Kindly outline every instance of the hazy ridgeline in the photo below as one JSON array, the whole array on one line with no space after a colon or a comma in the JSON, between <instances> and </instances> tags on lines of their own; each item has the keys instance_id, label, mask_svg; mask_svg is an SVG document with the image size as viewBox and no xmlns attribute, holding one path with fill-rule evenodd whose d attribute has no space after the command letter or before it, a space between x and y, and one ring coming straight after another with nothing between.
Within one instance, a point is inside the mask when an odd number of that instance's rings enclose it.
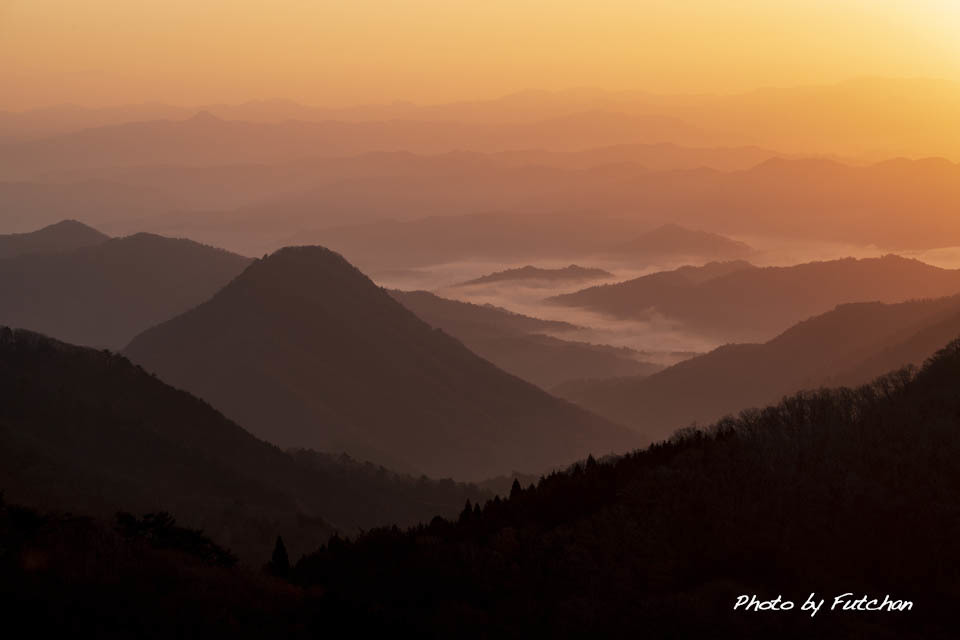
<instances>
[{"instance_id":1,"label":"hazy ridgeline","mask_svg":"<svg viewBox=\"0 0 960 640\"><path fill-rule=\"evenodd\" d=\"M85 623L109 635L169 636L182 626L204 634L316 636L332 630L420 632L423 636L725 635L947 637L946 605L955 597L957 478L960 298L960 151L956 117L960 89L947 82L865 80L830 86L721 95L661 96L631 92L526 92L495 100L432 105L394 104L332 109L275 101L189 108L155 104L97 109L74 107L0 113L0 556L4 572L0 597L62 633ZM923 603L914 618L831 617L815 630L788 616L757 621L731 615L732 601L743 592L892 591Z\"/></svg>"}]
</instances>

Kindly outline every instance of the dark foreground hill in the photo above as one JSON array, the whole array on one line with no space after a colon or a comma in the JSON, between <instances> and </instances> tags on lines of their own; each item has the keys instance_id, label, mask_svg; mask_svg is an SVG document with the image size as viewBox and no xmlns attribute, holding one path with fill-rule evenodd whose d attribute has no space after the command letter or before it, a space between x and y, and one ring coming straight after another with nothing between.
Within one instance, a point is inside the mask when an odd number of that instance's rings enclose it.
<instances>
[{"instance_id":1,"label":"dark foreground hill","mask_svg":"<svg viewBox=\"0 0 960 640\"><path fill-rule=\"evenodd\" d=\"M112 239L70 251L26 255L0 260L0 324L29 328L71 343L119 349L138 333L202 302L242 271L250 259L191 241L141 233Z\"/></svg>"},{"instance_id":2,"label":"dark foreground hill","mask_svg":"<svg viewBox=\"0 0 960 640\"><path fill-rule=\"evenodd\" d=\"M439 521L411 531L379 530L349 542L334 542L298 563L293 581L327 589L326 601L360 616L373 616L388 624L428 630L438 636L555 637L947 637L954 624L952 613L960 587L953 568L960 557L956 542L960 480L960 340L939 353L916 375L905 369L859 389L822 390L788 398L775 407L754 411L605 465L590 461L568 473L555 474L529 489L516 488L508 501L464 511L457 523ZM913 601L912 611L878 612L828 611L836 596L846 593L848 602L863 597ZM742 594L796 601L796 610L776 614L733 611L734 602ZM815 619L798 609L812 591L828 603Z\"/></svg>"},{"instance_id":3,"label":"dark foreground hill","mask_svg":"<svg viewBox=\"0 0 960 640\"><path fill-rule=\"evenodd\" d=\"M147 548L121 554L91 543L99 537L57 534L70 524L57 521L30 529L22 512L0 519L7 590L4 601L15 605L8 621L24 615L36 628L71 629L80 624L165 638L178 629L197 629L204 635L318 637L349 633L434 638L631 637L948 639L955 636L955 603L960 594L957 516L960 503L960 345L959 340L941 351L918 372L907 370L884 376L868 386L806 393L619 459L598 463L592 459L525 489L517 485L508 499L466 506L456 521L440 519L410 530L378 529L351 540L335 539L295 564L289 578L303 590L230 569L198 569L191 557L167 555L159 563ZM734 608L739 597L793 603L791 611L747 611ZM815 616L800 608L809 595L825 602ZM46 562L44 571L30 570L37 560Z\"/></svg>"},{"instance_id":4,"label":"dark foreground hill","mask_svg":"<svg viewBox=\"0 0 960 640\"><path fill-rule=\"evenodd\" d=\"M0 259L14 257L25 254L36 253L46 253L67 251L100 244L108 240L108 236L82 223L72 220L65 220L32 232L0 235Z\"/></svg>"},{"instance_id":5,"label":"dark foreground hill","mask_svg":"<svg viewBox=\"0 0 960 640\"><path fill-rule=\"evenodd\" d=\"M256 262L207 302L136 337L124 353L171 384L199 395L260 437L280 445L340 451L402 469L414 469L434 476L479 479L520 470L538 471L569 463L587 454L627 450L639 442L635 434L557 398L477 357L458 341L424 323L337 254L319 247L286 248Z\"/></svg>"},{"instance_id":6,"label":"dark foreground hill","mask_svg":"<svg viewBox=\"0 0 960 640\"><path fill-rule=\"evenodd\" d=\"M83 514L112 516L119 509L136 512L171 511L190 526L199 527L246 559L267 554L276 536L282 534L297 549L321 539L337 528L344 531L402 521L413 523L431 518L439 512L455 512L467 498L485 495L474 487L400 476L380 468L314 452L299 452L291 456L247 433L201 400L166 385L120 356L62 343L28 331L0 328L0 488L11 501Z\"/></svg>"},{"instance_id":7,"label":"dark foreground hill","mask_svg":"<svg viewBox=\"0 0 960 640\"><path fill-rule=\"evenodd\" d=\"M390 291L392 296L430 325L443 330L461 341L474 352L506 371L547 389L572 380L648 375L660 370L661 366L639 360L639 354L629 349L562 339L545 333L576 330L575 326L563 322L549 321L513 313L505 309L446 299L425 291Z\"/></svg>"},{"instance_id":8,"label":"dark foreground hill","mask_svg":"<svg viewBox=\"0 0 960 640\"><path fill-rule=\"evenodd\" d=\"M581 307L625 318L647 318L652 314L664 315L693 330L710 333L731 341L761 341L769 339L793 324L815 315L824 313L841 303L877 301L891 303L917 299L947 296L960 293L960 271L938 268L916 260L890 255L880 258L839 260L807 263L788 267L739 268L720 275L694 270L688 272L712 276L705 279L680 280L678 272L655 274L616 284L595 287L555 297L550 301L570 306Z\"/></svg>"},{"instance_id":9,"label":"dark foreground hill","mask_svg":"<svg viewBox=\"0 0 960 640\"><path fill-rule=\"evenodd\" d=\"M890 305L879 303L844 304L830 312L800 323L764 344L730 344L678 364L650 376L574 382L553 389L556 393L624 424L636 425L655 438L664 438L677 429L695 423L706 424L750 406L762 406L801 390L827 386L863 384L884 372L909 364L920 364L946 342L960 334L960 296Z\"/></svg>"}]
</instances>

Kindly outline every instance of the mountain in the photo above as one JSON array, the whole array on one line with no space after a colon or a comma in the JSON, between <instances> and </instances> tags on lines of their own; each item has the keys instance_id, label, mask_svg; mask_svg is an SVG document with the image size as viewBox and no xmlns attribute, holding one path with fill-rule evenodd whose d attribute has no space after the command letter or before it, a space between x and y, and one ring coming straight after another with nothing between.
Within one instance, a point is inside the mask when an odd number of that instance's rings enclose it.
<instances>
[{"instance_id":1,"label":"mountain","mask_svg":"<svg viewBox=\"0 0 960 640\"><path fill-rule=\"evenodd\" d=\"M38 253L53 253L73 250L100 244L106 241L109 237L90 227L74 220L65 220L32 232L15 234L0 235L0 259L15 257L25 254Z\"/></svg>"},{"instance_id":2,"label":"mountain","mask_svg":"<svg viewBox=\"0 0 960 640\"><path fill-rule=\"evenodd\" d=\"M630 212L635 223L674 222L692 228L702 228L746 236L774 236L878 246L901 249L921 249L960 244L960 224L952 214L960 200L960 165L942 158L896 159L863 166L854 166L822 158L773 158L745 171L724 172L705 169L664 172L633 172L632 178L615 185L592 184L576 179L563 183L550 196L533 198L523 203L527 211L567 211Z\"/></svg>"},{"instance_id":3,"label":"mountain","mask_svg":"<svg viewBox=\"0 0 960 640\"><path fill-rule=\"evenodd\" d=\"M518 187L511 188L511 177L526 177L526 196L549 193L546 181L559 179L596 180L604 175L623 176L630 167L637 173L710 167L720 170L731 165L742 171L778 155L760 150L743 150L747 155L740 159L737 149L692 149L666 145L627 145L567 153L544 151L512 151L488 153L459 150L435 154L420 154L407 151L379 151L339 157L326 157L319 148L308 157L279 162L243 163L235 162L210 166L190 166L186 159L176 164L117 166L98 166L90 168L46 172L32 179L47 184L109 183L153 190L189 208L212 209L234 209L300 192L302 201L321 186L347 181L359 181L387 177L412 179L418 177L471 178L478 187L497 179L496 189L508 196L520 192ZM498 193L475 192L459 194L491 200L477 200L476 207L483 202L505 201ZM433 188L447 188L446 183L436 182Z\"/></svg>"},{"instance_id":4,"label":"mountain","mask_svg":"<svg viewBox=\"0 0 960 640\"><path fill-rule=\"evenodd\" d=\"M377 529L350 541L327 545L296 564L292 581L328 593L327 607L318 613L333 628L354 628L358 619L374 628L409 629L423 635L466 637L761 637L765 638L948 637L952 633L958 584L950 568L960 559L960 549L953 542L960 476L955 460L960 451L960 340L936 353L919 373L894 372L858 389L841 388L801 394L634 454L603 462L591 460L525 488L516 484L509 499L463 510L457 521L438 521L406 531ZM746 608L752 594L759 601L791 602L781 610ZM800 608L806 599L826 603L815 613Z\"/></svg>"},{"instance_id":5,"label":"mountain","mask_svg":"<svg viewBox=\"0 0 960 640\"><path fill-rule=\"evenodd\" d=\"M644 255L695 256L711 259L737 259L749 256L753 251L747 244L729 239L717 234L685 228L675 224L667 224L642 234L632 240L617 246L616 250L627 253Z\"/></svg>"},{"instance_id":6,"label":"mountain","mask_svg":"<svg viewBox=\"0 0 960 640\"><path fill-rule=\"evenodd\" d=\"M438 104L416 104L401 101L334 108L298 104L288 100L260 100L237 104L212 104L184 107L153 103L100 108L63 105L20 112L0 112L0 136L15 139L42 138L87 128L164 119L181 120L203 111L226 120L279 124L285 121L360 123L399 121L492 125L532 123L598 112L654 119L671 114L701 130L731 132L726 143L755 144L792 153L817 154L841 153L852 156L937 154L960 159L956 123L950 116L960 108L960 82L918 78L858 78L834 84L780 88L770 87L743 93L684 95L655 94L641 91L610 91L593 87L551 91L530 89L489 99ZM649 150L653 162L671 163L674 153L669 148ZM743 156L739 163L756 164L752 147L735 147ZM674 130L662 142L680 142L682 130ZM701 166L710 164L699 159L687 161ZM536 145L521 147L536 155ZM611 140L608 144L622 146L623 141Z\"/></svg>"},{"instance_id":7,"label":"mountain","mask_svg":"<svg viewBox=\"0 0 960 640\"><path fill-rule=\"evenodd\" d=\"M801 322L764 344L731 344L672 366L651 376L569 383L553 391L609 418L644 430L655 438L665 438L675 430L694 423L705 424L741 410L774 402L787 394L825 386L862 384L886 371L909 364L919 365L943 344L960 334L960 296L895 304L871 303L843 304L832 311Z\"/></svg>"},{"instance_id":8,"label":"mountain","mask_svg":"<svg viewBox=\"0 0 960 640\"><path fill-rule=\"evenodd\" d=\"M659 271L624 282L594 286L571 293L554 296L547 299L549 303L595 309L611 315L622 317L633 317L642 316L657 305L650 301L670 301L686 296L699 285L739 272L758 268L748 262L740 260L721 262L710 262L701 266L688 265L667 271Z\"/></svg>"},{"instance_id":9,"label":"mountain","mask_svg":"<svg viewBox=\"0 0 960 640\"><path fill-rule=\"evenodd\" d=\"M956 459L960 453L960 340L942 349L917 373L893 372L862 388L810 392L632 454L603 461L591 459L525 487L516 482L508 498L466 504L457 519L438 518L412 529L379 528L349 539L335 538L294 564L285 582L235 568L204 566L189 543L203 542L202 536L188 536L173 548L156 548L166 541L129 535L156 520L112 530L94 522L56 514L44 514L0 502L0 560L5 568L0 593L10 608L6 621L57 636L83 625L121 636L136 627L147 637L168 637L188 628L209 637L264 637L345 634L433 637L616 637L949 638L954 634L957 585L953 570L960 558L954 539L960 480ZM767 614L743 608L752 593L761 601L789 601L793 607ZM814 615L800 606L811 595L825 604Z\"/></svg>"},{"instance_id":10,"label":"mountain","mask_svg":"<svg viewBox=\"0 0 960 640\"><path fill-rule=\"evenodd\" d=\"M101 347L120 348L141 331L188 309L205 300L239 273L249 262L248 258L183 239L174 239L141 233L66 252L24 255L0 260L0 323L27 327L72 343Z\"/></svg>"},{"instance_id":11,"label":"mountain","mask_svg":"<svg viewBox=\"0 0 960 640\"><path fill-rule=\"evenodd\" d=\"M782 238L805 242L838 242L881 247L898 251L960 245L960 223L954 213L960 200L960 165L942 159L894 160L858 167L820 158L774 158L745 170L721 171L703 168L654 172L637 163L605 164L582 169L504 163L496 154L446 150L432 155L397 152L398 146L353 157L316 157L321 152L336 155L338 150L317 143L290 159L209 158L219 164L197 166L202 153L183 149L163 159L140 157L141 145L129 150L135 166L48 167L25 182L0 182L0 222L6 231L22 231L65 218L78 218L114 236L139 231L190 237L255 256L288 244L320 243L340 251L367 270L376 259L386 268L474 257L495 257L502 262L523 263L545 259L571 261L630 258L631 252L613 250L659 225L670 223L730 236ZM702 256L707 259L746 257L741 247L730 247L734 254ZM452 245L434 242L424 231L440 232ZM412 235L407 243L391 243L393 234ZM210 153L220 153L213 138Z\"/></svg>"},{"instance_id":12,"label":"mountain","mask_svg":"<svg viewBox=\"0 0 960 640\"><path fill-rule=\"evenodd\" d=\"M612 285L604 285L550 298L553 303L584 308L624 318L646 318L652 313L661 314L689 328L719 336L726 340L766 340L802 319L825 312L841 303L867 301L898 302L913 299L948 296L960 292L960 270L941 269L916 260L889 255L880 258L839 260L809 263L788 267L743 268L741 263L731 263L732 272L698 282L685 282L675 275L656 274ZM706 273L688 269L685 273Z\"/></svg>"},{"instance_id":13,"label":"mountain","mask_svg":"<svg viewBox=\"0 0 960 640\"><path fill-rule=\"evenodd\" d=\"M674 248L653 248L649 251L622 251L624 238L638 237L650 231L651 226L645 219L604 213L598 210L594 213L553 211L534 208L533 212L515 213L508 212L434 216L411 220L396 219L334 227L295 235L333 247L366 268L407 268L473 259L494 260L504 263L539 260L599 259L644 267L665 260L680 264L691 259L694 247L692 243L676 242ZM716 247L707 247L709 255L695 256L705 262L716 258ZM742 249L736 244L735 255L742 255Z\"/></svg>"},{"instance_id":14,"label":"mountain","mask_svg":"<svg viewBox=\"0 0 960 640\"><path fill-rule=\"evenodd\" d=\"M535 148L564 151L624 143L674 143L700 146L711 145L718 137L673 118L659 115L634 116L598 111L585 112L521 123L467 123L452 121L391 120L358 122L285 120L281 122L252 122L220 118L208 111L200 111L185 119L166 119L101 126L46 137L0 144L0 178L8 180L30 179L48 172L106 167L171 164L205 166L239 163L275 163L313 156L321 149L325 156L355 155L368 152L405 150L416 153L441 153L464 149L483 152Z\"/></svg>"},{"instance_id":15,"label":"mountain","mask_svg":"<svg viewBox=\"0 0 960 640\"><path fill-rule=\"evenodd\" d=\"M590 451L605 452L627 449L637 441L635 435L499 370L444 333L428 326L336 253L317 247L286 248L255 262L207 302L134 338L124 353L171 384L201 396L259 436L277 444L347 452L403 470L412 469L434 475L476 479L522 470L540 471L574 460Z\"/></svg>"},{"instance_id":16,"label":"mountain","mask_svg":"<svg viewBox=\"0 0 960 640\"><path fill-rule=\"evenodd\" d=\"M528 262L541 259L592 260L661 224L672 223L731 236L785 238L796 241L842 243L901 251L960 245L960 218L954 215L960 200L960 164L936 158L913 160L902 159L855 167L826 159L772 159L748 170L725 172L708 169L649 171L636 164L606 165L577 171L541 166L463 168L456 173L362 176L333 185L325 184L251 206L238 217L221 213L185 219L183 232L195 237L191 227L227 234L236 219L276 234L270 224L278 216L288 243L318 242L344 252L352 259L402 252L407 262L480 256L503 258L503 262ZM417 251L379 239L379 235L411 235ZM431 227L454 244L449 247L416 236ZM575 218L589 222L568 229L568 220ZM530 219L540 219L533 232L526 230Z\"/></svg>"},{"instance_id":17,"label":"mountain","mask_svg":"<svg viewBox=\"0 0 960 640\"><path fill-rule=\"evenodd\" d=\"M513 281L530 281L563 282L605 279L613 278L613 274L602 269L594 268L587 268L573 264L566 267L550 269L540 268L529 265L519 268L509 269L492 273L454 285L459 287Z\"/></svg>"},{"instance_id":18,"label":"mountain","mask_svg":"<svg viewBox=\"0 0 960 640\"><path fill-rule=\"evenodd\" d=\"M445 325L456 328L460 331L481 330L490 329L506 334L518 335L523 334L571 332L581 328L565 321L541 319L514 312L491 304L480 305L441 297L428 291L410 291L390 290L389 294L419 317L436 328L452 333Z\"/></svg>"},{"instance_id":19,"label":"mountain","mask_svg":"<svg viewBox=\"0 0 960 640\"><path fill-rule=\"evenodd\" d=\"M390 295L431 326L440 329L461 341L472 351L507 372L547 389L568 381L583 378L601 378L649 374L661 370L660 366L640 360L637 353L629 349L561 339L543 332L576 330L573 326L561 322L541 320L513 313L501 308L478 305L442 298L426 291L391 291Z\"/></svg>"},{"instance_id":20,"label":"mountain","mask_svg":"<svg viewBox=\"0 0 960 640\"><path fill-rule=\"evenodd\" d=\"M196 397L168 386L119 355L66 344L29 331L0 328L0 487L8 500L79 514L111 517L118 509L143 513L161 510L175 513L186 525L200 528L245 558L259 562L270 550L277 535L282 534L296 551L338 530L345 532L396 522L416 523L443 512L454 513L465 501L489 495L474 487L407 477L342 457L304 451L287 454L248 433Z\"/></svg>"}]
</instances>

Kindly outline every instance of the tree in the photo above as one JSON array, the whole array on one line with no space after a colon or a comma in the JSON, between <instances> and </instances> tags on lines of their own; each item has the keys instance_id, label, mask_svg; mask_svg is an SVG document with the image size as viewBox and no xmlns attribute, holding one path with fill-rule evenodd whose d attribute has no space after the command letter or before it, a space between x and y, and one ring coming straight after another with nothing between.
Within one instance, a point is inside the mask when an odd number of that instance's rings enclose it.
<instances>
[{"instance_id":1,"label":"tree","mask_svg":"<svg viewBox=\"0 0 960 640\"><path fill-rule=\"evenodd\" d=\"M272 575L281 578L287 578L290 571L290 566L288 554L285 545L283 541L282 536L278 536L276 541L271 560L267 566L267 572Z\"/></svg>"}]
</instances>

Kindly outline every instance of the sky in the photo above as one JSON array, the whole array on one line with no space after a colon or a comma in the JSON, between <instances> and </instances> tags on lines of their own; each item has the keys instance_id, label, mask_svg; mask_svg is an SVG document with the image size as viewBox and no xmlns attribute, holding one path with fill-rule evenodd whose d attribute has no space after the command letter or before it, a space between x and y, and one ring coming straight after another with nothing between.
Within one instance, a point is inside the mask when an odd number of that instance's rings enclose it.
<instances>
[{"instance_id":1,"label":"sky","mask_svg":"<svg viewBox=\"0 0 960 640\"><path fill-rule=\"evenodd\" d=\"M562 89L584 86L672 93L734 93L760 87L831 83L862 76L943 78L960 82L960 0L464 0L0 0L0 109L18 110L67 102L90 106L156 101L182 105L283 98L311 104L334 106L401 100L428 103L496 96L525 89Z\"/></svg>"}]
</instances>

